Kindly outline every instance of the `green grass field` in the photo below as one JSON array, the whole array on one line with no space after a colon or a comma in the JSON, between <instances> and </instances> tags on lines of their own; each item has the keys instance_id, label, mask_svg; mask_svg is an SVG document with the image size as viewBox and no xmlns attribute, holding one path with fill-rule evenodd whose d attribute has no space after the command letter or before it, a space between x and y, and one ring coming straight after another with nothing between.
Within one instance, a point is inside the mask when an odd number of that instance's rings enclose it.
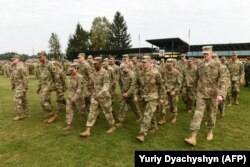
<instances>
[{"instance_id":1,"label":"green grass field","mask_svg":"<svg viewBox=\"0 0 250 167\"><path fill-rule=\"evenodd\" d=\"M65 125L65 112L61 112L56 122L50 125L42 122L48 116L41 108L38 97L35 93L37 82L34 77L30 77L30 85L28 93L28 99L32 117L21 121L16 122L12 121L15 114L14 110L13 101L14 92L10 91L10 80L1 76L0 81L0 166L5 166L12 167L21 166L25 167L30 166L34 167L47 166L58 166L62 167L81 166L134 166L134 151L137 150L250 150L250 133L249 129L250 121L250 88L242 88L240 96L240 105L226 108L226 115L224 119L217 117L217 124L214 133L214 140L210 142L206 142L206 126L202 122L202 127L198 134L198 143L196 147L191 147L182 140L190 135L189 127L193 114L189 114L185 112L182 102L180 102L178 113L177 124L170 123L170 114L168 114L168 122L163 126L159 126L159 130L154 134L149 135L144 143L137 142L135 138L139 131L139 125L135 123L136 117L132 112L128 112L127 119L125 126L112 134L106 134L108 125L102 112L92 131L92 136L88 138L81 138L79 134L85 127L86 120L77 112L74 117L74 130L65 133L62 129ZM117 112L119 108L119 101L116 101L115 110Z\"/></svg>"}]
</instances>

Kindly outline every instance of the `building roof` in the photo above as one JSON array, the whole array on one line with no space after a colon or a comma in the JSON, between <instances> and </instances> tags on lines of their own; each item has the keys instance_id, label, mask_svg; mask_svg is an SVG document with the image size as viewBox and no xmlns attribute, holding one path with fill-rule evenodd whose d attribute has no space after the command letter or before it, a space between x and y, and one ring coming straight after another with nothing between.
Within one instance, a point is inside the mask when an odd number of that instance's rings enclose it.
<instances>
[{"instance_id":1,"label":"building roof","mask_svg":"<svg viewBox=\"0 0 250 167\"><path fill-rule=\"evenodd\" d=\"M250 43L230 43L226 44L206 44L200 45L202 44L196 45L190 45L190 50L191 52L198 51L202 51L202 47L208 45L209 45L213 46L213 50L216 51L233 51L246 50L250 50Z\"/></svg>"}]
</instances>

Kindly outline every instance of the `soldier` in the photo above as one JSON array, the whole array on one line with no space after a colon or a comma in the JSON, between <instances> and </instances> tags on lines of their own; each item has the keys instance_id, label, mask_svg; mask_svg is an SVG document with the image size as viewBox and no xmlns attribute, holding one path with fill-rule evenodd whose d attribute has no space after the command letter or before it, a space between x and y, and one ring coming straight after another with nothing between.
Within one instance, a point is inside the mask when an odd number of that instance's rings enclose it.
<instances>
[{"instance_id":1,"label":"soldier","mask_svg":"<svg viewBox=\"0 0 250 167\"><path fill-rule=\"evenodd\" d=\"M122 96L120 109L118 118L119 122L119 123L116 124L116 127L120 127L122 126L126 116L126 114L128 110L128 104L132 105L131 106L132 111L135 112L136 115L138 119L137 120L138 124L141 120L142 118L141 110L140 112L138 101L136 98L135 94L134 94L136 90L136 77L133 71L129 70L128 65L126 65L125 64L120 67L123 72L120 77L119 80Z\"/></svg>"},{"instance_id":2,"label":"soldier","mask_svg":"<svg viewBox=\"0 0 250 167\"><path fill-rule=\"evenodd\" d=\"M56 120L57 116L56 110L55 112L53 109L51 103L51 92L56 88L54 87L62 85L59 73L58 72L55 65L47 59L47 55L45 51L42 51L38 53L38 55L40 63L38 69L40 75L39 78L39 82L37 92L38 95L40 92L41 105L44 110L44 111L48 112L48 119L44 120L45 123L52 123Z\"/></svg>"},{"instance_id":3,"label":"soldier","mask_svg":"<svg viewBox=\"0 0 250 167\"><path fill-rule=\"evenodd\" d=\"M20 58L19 55L14 55L12 59L12 65L11 82L11 90L15 90L14 102L15 106L16 115L13 120L16 121L26 118L31 116L29 110L28 103L26 95L28 88L28 74L27 70L24 66L23 63L20 62ZM23 108L23 112L22 110Z\"/></svg>"},{"instance_id":4,"label":"soldier","mask_svg":"<svg viewBox=\"0 0 250 167\"><path fill-rule=\"evenodd\" d=\"M184 103L185 101L186 106L186 110L189 114L190 113L192 112L192 108L194 103L195 97L196 92L195 91L196 89L194 81L195 81L196 67L194 64L194 60L193 58L189 58L187 62L188 62L187 68L183 72L182 96Z\"/></svg>"},{"instance_id":5,"label":"soldier","mask_svg":"<svg viewBox=\"0 0 250 167\"><path fill-rule=\"evenodd\" d=\"M166 67L162 74L162 76L164 83L167 96L167 99L169 103L171 114L172 112L172 117L171 122L174 123L176 122L177 116L177 109L178 95L180 91L181 85L181 76L180 72L173 67L173 62L174 60L170 58L167 61ZM166 108L165 106L163 111L162 109L162 117L159 123L160 124L164 124L165 122L165 108Z\"/></svg>"},{"instance_id":6,"label":"soldier","mask_svg":"<svg viewBox=\"0 0 250 167\"><path fill-rule=\"evenodd\" d=\"M248 87L250 80L250 57L247 57L247 58L246 62L244 66L245 78L245 87Z\"/></svg>"},{"instance_id":7,"label":"soldier","mask_svg":"<svg viewBox=\"0 0 250 167\"><path fill-rule=\"evenodd\" d=\"M118 67L115 63L115 58L113 57L112 56L109 60L109 64L114 70L115 77L116 81L115 79L116 83L115 81L116 84L118 83L119 75L119 65ZM113 90L117 89L115 88L117 87L113 87ZM112 85L115 86L116 86L116 85Z\"/></svg>"},{"instance_id":8,"label":"soldier","mask_svg":"<svg viewBox=\"0 0 250 167\"><path fill-rule=\"evenodd\" d=\"M145 80L143 88L143 97L145 101L145 110L143 119L141 123L140 132L140 133L137 137L137 138L140 142L144 142L145 138L148 133L148 131L151 127L151 132L154 132L157 128L157 123L154 114L157 108L160 98L160 103L164 104L165 92L164 86L162 82L162 77L158 70L154 69L151 60L150 56L143 56L143 60L142 61L144 69L145 67L144 80Z\"/></svg>"},{"instance_id":9,"label":"soldier","mask_svg":"<svg viewBox=\"0 0 250 167\"><path fill-rule=\"evenodd\" d=\"M88 90L84 91L85 105L85 109L87 113L89 110L90 102L90 98L92 90L93 85L92 80L92 70L90 66L87 62L86 60L85 62L85 53L79 53L78 56L78 70L79 74L81 74L86 82Z\"/></svg>"},{"instance_id":10,"label":"soldier","mask_svg":"<svg viewBox=\"0 0 250 167\"><path fill-rule=\"evenodd\" d=\"M229 70L231 79L231 89L229 93L229 101L230 99L228 106L231 106L233 101L237 106L239 103L238 98L240 90L240 82L243 82L244 72L243 66L241 62L239 61L237 57L237 53L235 52L233 52L231 61L230 61L226 64Z\"/></svg>"},{"instance_id":11,"label":"soldier","mask_svg":"<svg viewBox=\"0 0 250 167\"><path fill-rule=\"evenodd\" d=\"M96 119L99 114L100 110L102 110L108 122L110 127L107 132L107 133L111 133L115 131L116 130L114 116L113 118L112 111L112 105L111 96L109 92L110 82L109 78L108 73L105 69L101 67L102 62L102 58L100 57L95 57L94 62L93 61L95 70L93 76L94 74L95 78L93 81L94 85L94 89L92 94L90 107L90 111L88 115L86 126L87 127L85 131L81 133L80 132L80 136L85 137L87 137L91 135L90 131L93 126L94 126Z\"/></svg>"},{"instance_id":12,"label":"soldier","mask_svg":"<svg viewBox=\"0 0 250 167\"><path fill-rule=\"evenodd\" d=\"M186 138L185 141L189 144L195 146L196 144L196 139L197 133L200 128L200 126L203 116L205 110L209 111L208 112L208 117L207 128L208 126L207 140L210 141L213 139L213 129L215 126L216 119L217 103L225 98L226 94L225 95L226 89L226 77L224 73L220 63L216 61L212 60L212 46L204 46L202 52L204 57L203 62L200 63L197 68L195 86L197 88L196 101L196 106L194 116L191 122L191 128L192 133L190 138Z\"/></svg>"},{"instance_id":13,"label":"soldier","mask_svg":"<svg viewBox=\"0 0 250 167\"><path fill-rule=\"evenodd\" d=\"M68 97L66 101L66 122L67 126L62 130L71 130L73 129L73 125L72 124L74 112L73 111L73 107L74 105L77 106L80 113L85 113L86 118L87 116L87 112L86 114L84 110L85 108L84 104L83 89L84 91L83 86L85 86L87 85L82 83L85 82L85 81L81 75L77 72L77 64L72 64L72 68L70 68L71 75L69 79L68 88Z\"/></svg>"}]
</instances>

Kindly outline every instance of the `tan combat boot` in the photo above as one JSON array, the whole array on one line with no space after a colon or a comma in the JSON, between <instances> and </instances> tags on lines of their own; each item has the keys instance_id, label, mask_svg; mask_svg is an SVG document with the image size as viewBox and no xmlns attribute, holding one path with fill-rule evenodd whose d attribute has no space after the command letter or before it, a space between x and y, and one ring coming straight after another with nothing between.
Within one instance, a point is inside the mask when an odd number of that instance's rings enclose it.
<instances>
[{"instance_id":1,"label":"tan combat boot","mask_svg":"<svg viewBox=\"0 0 250 167\"><path fill-rule=\"evenodd\" d=\"M161 125L162 125L166 123L166 121L165 116L162 116L159 122L157 123Z\"/></svg>"},{"instance_id":2,"label":"tan combat boot","mask_svg":"<svg viewBox=\"0 0 250 167\"><path fill-rule=\"evenodd\" d=\"M81 137L88 137L92 134L90 132L91 128L89 127L87 127L85 131L81 133L80 134Z\"/></svg>"},{"instance_id":3,"label":"tan combat boot","mask_svg":"<svg viewBox=\"0 0 250 167\"><path fill-rule=\"evenodd\" d=\"M114 132L116 129L116 127L114 125L110 127L107 131L108 134L109 132L109 134Z\"/></svg>"},{"instance_id":4,"label":"tan combat boot","mask_svg":"<svg viewBox=\"0 0 250 167\"><path fill-rule=\"evenodd\" d=\"M49 124L54 122L55 121L57 117L57 113L55 112L53 112L51 116L48 118L47 123L49 123Z\"/></svg>"},{"instance_id":5,"label":"tan combat boot","mask_svg":"<svg viewBox=\"0 0 250 167\"><path fill-rule=\"evenodd\" d=\"M235 100L235 104L238 105L239 105L239 102L237 97Z\"/></svg>"},{"instance_id":6,"label":"tan combat boot","mask_svg":"<svg viewBox=\"0 0 250 167\"><path fill-rule=\"evenodd\" d=\"M73 125L71 124L67 124L67 126L62 129L65 131L73 130Z\"/></svg>"},{"instance_id":7,"label":"tan combat boot","mask_svg":"<svg viewBox=\"0 0 250 167\"><path fill-rule=\"evenodd\" d=\"M159 128L153 127L148 131L151 133L155 133L158 129Z\"/></svg>"},{"instance_id":8,"label":"tan combat boot","mask_svg":"<svg viewBox=\"0 0 250 167\"><path fill-rule=\"evenodd\" d=\"M121 122L119 122L114 125L118 128L119 128L123 126L123 123Z\"/></svg>"},{"instance_id":9,"label":"tan combat boot","mask_svg":"<svg viewBox=\"0 0 250 167\"><path fill-rule=\"evenodd\" d=\"M138 141L143 142L145 141L145 135L141 134L136 137Z\"/></svg>"},{"instance_id":10,"label":"tan combat boot","mask_svg":"<svg viewBox=\"0 0 250 167\"><path fill-rule=\"evenodd\" d=\"M27 116L25 115L17 115L14 119L13 117L13 121L17 121L27 118Z\"/></svg>"},{"instance_id":11,"label":"tan combat boot","mask_svg":"<svg viewBox=\"0 0 250 167\"><path fill-rule=\"evenodd\" d=\"M207 141L209 141L213 140L213 130L211 129L209 129L207 135Z\"/></svg>"},{"instance_id":12,"label":"tan combat boot","mask_svg":"<svg viewBox=\"0 0 250 167\"><path fill-rule=\"evenodd\" d=\"M232 99L230 97L229 102L230 103L226 106L230 107L232 104Z\"/></svg>"},{"instance_id":13,"label":"tan combat boot","mask_svg":"<svg viewBox=\"0 0 250 167\"><path fill-rule=\"evenodd\" d=\"M197 132L192 132L191 137L189 138L184 139L185 142L193 146L197 145L196 144L196 140Z\"/></svg>"},{"instance_id":14,"label":"tan combat boot","mask_svg":"<svg viewBox=\"0 0 250 167\"><path fill-rule=\"evenodd\" d=\"M172 123L176 123L177 118L176 115L172 115L172 120L171 121Z\"/></svg>"},{"instance_id":15,"label":"tan combat boot","mask_svg":"<svg viewBox=\"0 0 250 167\"><path fill-rule=\"evenodd\" d=\"M190 114L191 112L192 114L192 109L189 109L187 112Z\"/></svg>"}]
</instances>

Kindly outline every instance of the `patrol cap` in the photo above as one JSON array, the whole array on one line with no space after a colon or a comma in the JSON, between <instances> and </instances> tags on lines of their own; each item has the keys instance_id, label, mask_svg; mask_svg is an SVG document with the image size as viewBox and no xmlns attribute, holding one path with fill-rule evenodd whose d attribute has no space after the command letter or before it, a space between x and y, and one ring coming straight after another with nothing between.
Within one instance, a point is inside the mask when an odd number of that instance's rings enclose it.
<instances>
[{"instance_id":1,"label":"patrol cap","mask_svg":"<svg viewBox=\"0 0 250 167\"><path fill-rule=\"evenodd\" d=\"M192 57L190 57L187 61L189 62L194 61L196 60Z\"/></svg>"},{"instance_id":2,"label":"patrol cap","mask_svg":"<svg viewBox=\"0 0 250 167\"><path fill-rule=\"evenodd\" d=\"M103 62L102 61L102 57L95 57L93 63Z\"/></svg>"},{"instance_id":3,"label":"patrol cap","mask_svg":"<svg viewBox=\"0 0 250 167\"><path fill-rule=\"evenodd\" d=\"M82 57L85 58L85 53L79 53L78 56L78 58Z\"/></svg>"},{"instance_id":4,"label":"patrol cap","mask_svg":"<svg viewBox=\"0 0 250 167\"><path fill-rule=\"evenodd\" d=\"M115 58L114 57L110 57L109 60L110 61L115 60Z\"/></svg>"},{"instance_id":5,"label":"patrol cap","mask_svg":"<svg viewBox=\"0 0 250 167\"><path fill-rule=\"evenodd\" d=\"M168 58L166 62L168 64L170 64L174 62L176 60L172 58Z\"/></svg>"},{"instance_id":6,"label":"patrol cap","mask_svg":"<svg viewBox=\"0 0 250 167\"><path fill-rule=\"evenodd\" d=\"M142 57L142 61L143 63L150 62L151 61L151 57L147 55Z\"/></svg>"},{"instance_id":7,"label":"patrol cap","mask_svg":"<svg viewBox=\"0 0 250 167\"><path fill-rule=\"evenodd\" d=\"M132 59L133 61L137 61L137 57L135 55Z\"/></svg>"},{"instance_id":8,"label":"patrol cap","mask_svg":"<svg viewBox=\"0 0 250 167\"><path fill-rule=\"evenodd\" d=\"M42 57L40 56L42 55L46 56L47 55L45 51L40 51L39 53L38 51L38 55L37 53L38 57Z\"/></svg>"},{"instance_id":9,"label":"patrol cap","mask_svg":"<svg viewBox=\"0 0 250 167\"><path fill-rule=\"evenodd\" d=\"M235 56L233 55L237 56L238 55L236 51L233 51L232 55Z\"/></svg>"},{"instance_id":10,"label":"patrol cap","mask_svg":"<svg viewBox=\"0 0 250 167\"><path fill-rule=\"evenodd\" d=\"M219 57L218 56L217 52L213 52L212 55L213 58Z\"/></svg>"},{"instance_id":11,"label":"patrol cap","mask_svg":"<svg viewBox=\"0 0 250 167\"><path fill-rule=\"evenodd\" d=\"M224 56L222 56L221 59L224 60L227 58Z\"/></svg>"},{"instance_id":12,"label":"patrol cap","mask_svg":"<svg viewBox=\"0 0 250 167\"><path fill-rule=\"evenodd\" d=\"M19 55L15 55L10 59L13 60L16 58L20 59L20 56Z\"/></svg>"},{"instance_id":13,"label":"patrol cap","mask_svg":"<svg viewBox=\"0 0 250 167\"><path fill-rule=\"evenodd\" d=\"M86 58L89 59L93 59L93 57L94 56L90 55Z\"/></svg>"},{"instance_id":14,"label":"patrol cap","mask_svg":"<svg viewBox=\"0 0 250 167\"><path fill-rule=\"evenodd\" d=\"M186 57L186 54L183 53L179 56L182 57Z\"/></svg>"},{"instance_id":15,"label":"patrol cap","mask_svg":"<svg viewBox=\"0 0 250 167\"><path fill-rule=\"evenodd\" d=\"M214 47L210 46L203 46L202 49L202 51L203 49L202 54L204 54L212 52L212 48Z\"/></svg>"},{"instance_id":16,"label":"patrol cap","mask_svg":"<svg viewBox=\"0 0 250 167\"><path fill-rule=\"evenodd\" d=\"M70 71L71 71L76 68L77 68L78 63L77 65L77 63L74 63L70 64L69 72Z\"/></svg>"},{"instance_id":17,"label":"patrol cap","mask_svg":"<svg viewBox=\"0 0 250 167\"><path fill-rule=\"evenodd\" d=\"M103 60L104 62L108 62L110 60L108 58L104 58Z\"/></svg>"}]
</instances>

